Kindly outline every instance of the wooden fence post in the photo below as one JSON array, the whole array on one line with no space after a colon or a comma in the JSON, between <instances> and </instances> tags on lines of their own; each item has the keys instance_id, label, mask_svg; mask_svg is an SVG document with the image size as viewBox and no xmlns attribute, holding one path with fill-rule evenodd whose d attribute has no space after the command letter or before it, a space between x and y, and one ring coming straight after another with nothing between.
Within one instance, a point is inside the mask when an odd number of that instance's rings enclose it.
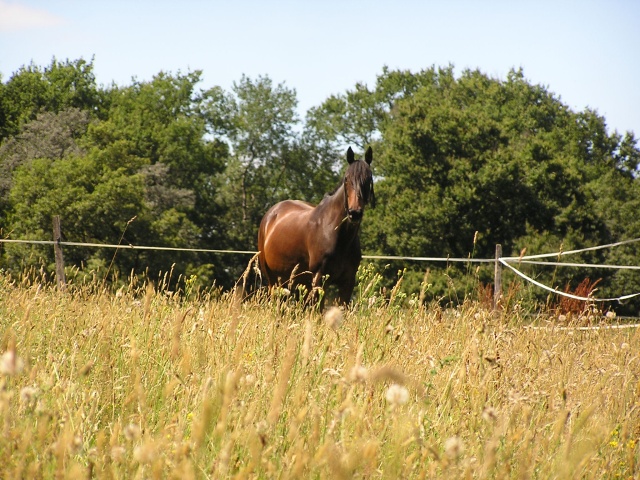
<instances>
[{"instance_id":1,"label":"wooden fence post","mask_svg":"<svg viewBox=\"0 0 640 480\"><path fill-rule=\"evenodd\" d=\"M62 250L60 243L61 241L61 231L60 216L53 216L53 232L54 248L57 283L59 290L64 291L66 288L66 280L64 268L64 262Z\"/></svg>"},{"instance_id":2,"label":"wooden fence post","mask_svg":"<svg viewBox=\"0 0 640 480\"><path fill-rule=\"evenodd\" d=\"M502 267L500 261L501 256L502 258L502 249L501 244L496 244L495 256L494 277L494 286L493 307L495 311L500 307L500 303L502 296Z\"/></svg>"}]
</instances>

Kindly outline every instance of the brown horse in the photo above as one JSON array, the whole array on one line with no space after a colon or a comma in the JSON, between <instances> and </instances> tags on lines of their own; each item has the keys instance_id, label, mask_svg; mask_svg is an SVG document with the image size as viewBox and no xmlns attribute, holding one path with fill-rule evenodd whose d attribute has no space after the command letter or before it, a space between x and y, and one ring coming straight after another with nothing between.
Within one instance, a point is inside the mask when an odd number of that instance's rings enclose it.
<instances>
[{"instance_id":1,"label":"brown horse","mask_svg":"<svg viewBox=\"0 0 640 480\"><path fill-rule=\"evenodd\" d=\"M372 147L365 152L365 160L355 160L353 150L349 147L347 154L348 167L342 182L332 194L328 195L316 206L304 201L286 200L271 207L262 219L258 234L259 264L263 276L271 287L278 284L286 285L292 290L299 285L304 285L309 293L315 292L317 288L322 286L323 278L337 287L339 304L349 303L355 284L355 276L361 260L361 249L359 235L361 222L366 204L375 205L372 174L370 166L372 159Z\"/></svg>"}]
</instances>

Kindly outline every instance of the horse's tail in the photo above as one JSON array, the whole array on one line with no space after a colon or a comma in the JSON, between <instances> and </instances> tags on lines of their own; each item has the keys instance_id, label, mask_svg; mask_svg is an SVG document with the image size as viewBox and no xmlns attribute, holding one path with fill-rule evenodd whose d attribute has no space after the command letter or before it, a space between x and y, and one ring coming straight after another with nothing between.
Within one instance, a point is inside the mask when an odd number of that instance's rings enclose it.
<instances>
[{"instance_id":1,"label":"horse's tail","mask_svg":"<svg viewBox=\"0 0 640 480\"><path fill-rule=\"evenodd\" d=\"M267 220L269 212L266 213L261 222L258 232L258 252L256 261L257 267L257 272L259 272L262 285L264 285L266 280L266 285L270 287L272 282L270 272L266 261L265 252L265 245L267 225L268 220Z\"/></svg>"}]
</instances>

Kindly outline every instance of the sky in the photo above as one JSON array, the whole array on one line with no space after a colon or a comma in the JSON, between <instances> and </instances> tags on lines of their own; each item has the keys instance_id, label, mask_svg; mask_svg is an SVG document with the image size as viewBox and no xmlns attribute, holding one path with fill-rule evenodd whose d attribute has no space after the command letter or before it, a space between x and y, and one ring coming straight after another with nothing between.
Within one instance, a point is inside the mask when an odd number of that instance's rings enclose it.
<instances>
[{"instance_id":1,"label":"sky","mask_svg":"<svg viewBox=\"0 0 640 480\"><path fill-rule=\"evenodd\" d=\"M457 0L367 0L261 0L0 0L0 72L4 83L23 65L49 66L53 57L59 60L94 59L94 72L99 85L129 85L133 78L145 82L161 71L175 73L202 70L202 89L218 86L228 90L245 75L252 78L267 74L274 82L296 90L300 116L332 95L352 90L358 81L373 87L384 66L416 72L430 67L453 65L457 75L466 69L478 69L491 77L505 79L511 68L522 69L529 82L545 86L574 111L592 108L605 118L610 131L632 131L640 138L640 0L536 0L483 1Z\"/></svg>"}]
</instances>

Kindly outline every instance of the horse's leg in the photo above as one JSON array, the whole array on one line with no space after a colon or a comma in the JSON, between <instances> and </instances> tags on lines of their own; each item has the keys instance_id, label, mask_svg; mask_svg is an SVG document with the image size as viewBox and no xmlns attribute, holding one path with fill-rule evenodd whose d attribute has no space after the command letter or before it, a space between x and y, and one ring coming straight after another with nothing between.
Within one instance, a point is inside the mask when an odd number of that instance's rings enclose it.
<instances>
[{"instance_id":1,"label":"horse's leg","mask_svg":"<svg viewBox=\"0 0 640 480\"><path fill-rule=\"evenodd\" d=\"M262 286L265 286L265 282L268 291L270 292L272 288L276 285L277 279L274 274L268 266L266 262L265 256L260 252L258 259L258 264L261 275L261 280Z\"/></svg>"},{"instance_id":2,"label":"horse's leg","mask_svg":"<svg viewBox=\"0 0 640 480\"><path fill-rule=\"evenodd\" d=\"M343 274L338 282L338 303L341 305L349 304L355 287L357 273L360 263L361 253L359 247L359 242L356 244L357 248L353 252L353 256L354 260L350 262Z\"/></svg>"},{"instance_id":3,"label":"horse's leg","mask_svg":"<svg viewBox=\"0 0 640 480\"><path fill-rule=\"evenodd\" d=\"M338 288L338 305L344 305L349 303L351 299L352 294L355 287L355 275L347 275L343 281Z\"/></svg>"},{"instance_id":4,"label":"horse's leg","mask_svg":"<svg viewBox=\"0 0 640 480\"><path fill-rule=\"evenodd\" d=\"M324 287L323 283L324 277L324 269L325 263L324 261L319 265L314 265L316 268L312 270L313 274L310 286L311 288L307 297L307 305L317 306L320 311L323 309L325 298L325 292L320 293Z\"/></svg>"},{"instance_id":5,"label":"horse's leg","mask_svg":"<svg viewBox=\"0 0 640 480\"><path fill-rule=\"evenodd\" d=\"M311 290L308 293L308 302L310 305L314 305L317 303L319 295L319 290L322 286L322 269L318 269L313 275L311 286Z\"/></svg>"}]
</instances>

